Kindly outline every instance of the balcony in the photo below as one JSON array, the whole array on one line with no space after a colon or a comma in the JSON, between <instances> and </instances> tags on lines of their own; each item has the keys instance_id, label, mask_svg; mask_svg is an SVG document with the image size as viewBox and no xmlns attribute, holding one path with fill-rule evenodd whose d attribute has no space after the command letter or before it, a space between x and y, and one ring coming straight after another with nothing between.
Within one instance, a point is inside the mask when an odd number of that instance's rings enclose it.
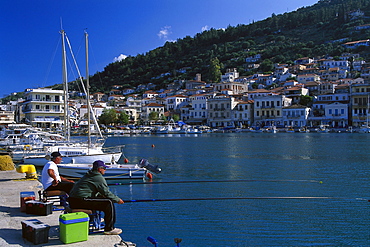
<instances>
[{"instance_id":1,"label":"balcony","mask_svg":"<svg viewBox=\"0 0 370 247\"><path fill-rule=\"evenodd\" d=\"M55 117L35 117L33 120L33 122L50 122L48 123L53 122L60 122L63 121L59 118L57 117L53 118Z\"/></svg>"},{"instance_id":2,"label":"balcony","mask_svg":"<svg viewBox=\"0 0 370 247\"><path fill-rule=\"evenodd\" d=\"M61 110L44 109L31 109L27 108L23 110L23 113L49 113L62 114L65 112Z\"/></svg>"},{"instance_id":3,"label":"balcony","mask_svg":"<svg viewBox=\"0 0 370 247\"><path fill-rule=\"evenodd\" d=\"M63 102L63 100L56 101L51 99L28 99L24 101L27 102L31 102L46 103L55 103L62 104Z\"/></svg>"}]
</instances>

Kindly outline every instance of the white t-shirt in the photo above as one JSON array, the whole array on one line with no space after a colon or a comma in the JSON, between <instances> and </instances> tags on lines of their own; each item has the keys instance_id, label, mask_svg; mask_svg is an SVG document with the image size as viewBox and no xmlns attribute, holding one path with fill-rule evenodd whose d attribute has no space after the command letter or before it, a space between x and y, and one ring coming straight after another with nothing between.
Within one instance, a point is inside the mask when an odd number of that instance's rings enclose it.
<instances>
[{"instance_id":1,"label":"white t-shirt","mask_svg":"<svg viewBox=\"0 0 370 247\"><path fill-rule=\"evenodd\" d=\"M58 181L61 182L61 180L58 169L57 164L56 164L52 161L50 161L45 164L43 169L42 172L42 180L43 188L46 189L50 186L51 186L54 179L53 178L49 176L48 171L50 169L54 170L54 173Z\"/></svg>"}]
</instances>

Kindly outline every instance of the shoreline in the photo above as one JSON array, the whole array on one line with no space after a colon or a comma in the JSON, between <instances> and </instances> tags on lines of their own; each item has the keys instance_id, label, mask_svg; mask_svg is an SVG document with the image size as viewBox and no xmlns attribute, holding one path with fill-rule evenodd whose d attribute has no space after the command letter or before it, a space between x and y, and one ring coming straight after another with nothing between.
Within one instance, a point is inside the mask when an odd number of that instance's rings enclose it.
<instances>
[{"instance_id":1,"label":"shoreline","mask_svg":"<svg viewBox=\"0 0 370 247\"><path fill-rule=\"evenodd\" d=\"M25 174L17 173L15 169L8 171L0 171L0 223L0 246L34 246L34 244L22 238L22 226L21 222L25 220L37 219L43 223L50 226L48 243L39 244L38 246L66 246L59 238L59 217L62 213L62 211L53 211L51 215L43 216L28 214L20 211L20 192L29 191L34 191L36 196L36 200L38 200L38 191L43 188L41 184L37 179L29 180L25 180ZM79 242L68 244L68 246L116 246L121 244L122 240L120 235L105 235L102 233L98 233L94 234L90 234L87 241ZM123 242L129 244L131 242ZM126 245L129 246L136 246L134 245Z\"/></svg>"}]
</instances>

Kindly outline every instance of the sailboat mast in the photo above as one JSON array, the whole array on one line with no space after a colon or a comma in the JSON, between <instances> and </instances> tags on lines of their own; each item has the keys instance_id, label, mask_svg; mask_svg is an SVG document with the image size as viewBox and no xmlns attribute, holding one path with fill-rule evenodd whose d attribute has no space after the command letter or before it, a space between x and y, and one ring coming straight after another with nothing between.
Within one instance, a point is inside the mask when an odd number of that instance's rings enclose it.
<instances>
[{"instance_id":1,"label":"sailboat mast","mask_svg":"<svg viewBox=\"0 0 370 247\"><path fill-rule=\"evenodd\" d=\"M70 132L69 123L68 104L68 92L67 73L66 55L65 42L65 31L63 30L61 30L62 42L62 78L63 82L64 100L64 131L67 141L70 141Z\"/></svg>"},{"instance_id":2,"label":"sailboat mast","mask_svg":"<svg viewBox=\"0 0 370 247\"><path fill-rule=\"evenodd\" d=\"M86 87L87 109L88 127L88 147L92 146L91 145L91 134L90 121L91 107L90 102L90 98L89 87L90 89L89 82L89 67L88 60L89 62L88 51L88 34L85 30L85 45L86 53L85 51L86 67Z\"/></svg>"}]
</instances>

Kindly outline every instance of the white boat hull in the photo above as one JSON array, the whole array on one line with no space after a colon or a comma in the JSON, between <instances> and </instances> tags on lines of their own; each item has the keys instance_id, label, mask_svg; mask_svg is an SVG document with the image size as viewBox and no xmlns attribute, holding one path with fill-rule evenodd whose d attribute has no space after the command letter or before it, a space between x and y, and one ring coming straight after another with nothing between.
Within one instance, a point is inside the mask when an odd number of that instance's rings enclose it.
<instances>
[{"instance_id":1,"label":"white boat hull","mask_svg":"<svg viewBox=\"0 0 370 247\"><path fill-rule=\"evenodd\" d=\"M112 159L114 162L118 162L118 161L122 155L122 151L118 153L105 153L99 154L85 155L67 156L63 156L62 163L63 164L92 164L93 162L97 160L101 160L105 163L112 163ZM26 164L31 164L37 167L43 167L47 162L48 161L46 155L42 156L32 156L26 157L23 159L23 163Z\"/></svg>"},{"instance_id":2,"label":"white boat hull","mask_svg":"<svg viewBox=\"0 0 370 247\"><path fill-rule=\"evenodd\" d=\"M106 169L105 174L103 175L106 180L108 184L113 184L118 183L122 180L129 179L144 179L146 175L147 171L146 169L138 167L137 165L131 164L126 164L122 165L115 165ZM80 178L87 173L86 172L92 168L92 165L88 164L70 164L66 165L58 165L58 168L60 175L70 178Z\"/></svg>"}]
</instances>

